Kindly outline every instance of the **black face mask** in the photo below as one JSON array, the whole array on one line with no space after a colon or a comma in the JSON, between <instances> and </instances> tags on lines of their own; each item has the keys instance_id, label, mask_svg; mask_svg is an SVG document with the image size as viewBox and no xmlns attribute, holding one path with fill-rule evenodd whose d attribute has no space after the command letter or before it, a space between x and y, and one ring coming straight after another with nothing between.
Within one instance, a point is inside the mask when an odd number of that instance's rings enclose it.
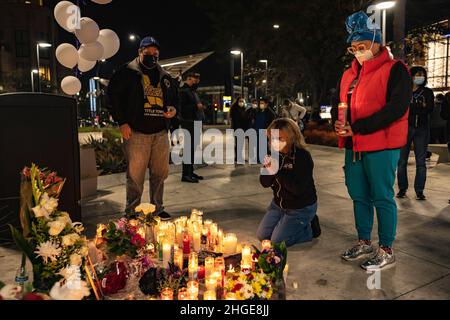
<instances>
[{"instance_id":1,"label":"black face mask","mask_svg":"<svg viewBox=\"0 0 450 320\"><path fill-rule=\"evenodd\" d=\"M143 58L142 64L146 67L150 69L154 68L158 62L159 61L159 57L158 56L148 55L144 55Z\"/></svg>"},{"instance_id":2,"label":"black face mask","mask_svg":"<svg viewBox=\"0 0 450 320\"><path fill-rule=\"evenodd\" d=\"M198 83L194 83L192 86L193 91L194 90L197 90L199 86L199 84Z\"/></svg>"}]
</instances>

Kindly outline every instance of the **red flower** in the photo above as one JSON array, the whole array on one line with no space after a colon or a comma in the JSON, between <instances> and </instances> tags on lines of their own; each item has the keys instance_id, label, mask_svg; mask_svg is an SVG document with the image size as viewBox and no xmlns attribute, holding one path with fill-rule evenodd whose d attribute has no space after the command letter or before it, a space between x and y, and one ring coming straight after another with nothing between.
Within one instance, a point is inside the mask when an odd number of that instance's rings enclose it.
<instances>
[{"instance_id":1,"label":"red flower","mask_svg":"<svg viewBox=\"0 0 450 320\"><path fill-rule=\"evenodd\" d=\"M31 169L29 167L25 167L22 172L23 176L29 179L31 175L30 172Z\"/></svg>"},{"instance_id":2,"label":"red flower","mask_svg":"<svg viewBox=\"0 0 450 320\"><path fill-rule=\"evenodd\" d=\"M138 234L134 234L131 240L131 244L135 246L141 247L145 245L145 239L144 239Z\"/></svg>"},{"instance_id":3,"label":"red flower","mask_svg":"<svg viewBox=\"0 0 450 320\"><path fill-rule=\"evenodd\" d=\"M236 292L242 289L243 287L243 285L239 283L235 285L233 289L234 292Z\"/></svg>"}]
</instances>

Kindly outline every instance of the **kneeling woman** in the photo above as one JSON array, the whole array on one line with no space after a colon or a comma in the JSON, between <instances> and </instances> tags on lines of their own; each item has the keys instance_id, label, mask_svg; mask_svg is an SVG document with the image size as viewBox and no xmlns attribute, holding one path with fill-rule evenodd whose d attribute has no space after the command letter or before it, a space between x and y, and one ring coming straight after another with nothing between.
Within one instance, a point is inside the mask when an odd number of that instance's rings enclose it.
<instances>
[{"instance_id":1,"label":"kneeling woman","mask_svg":"<svg viewBox=\"0 0 450 320\"><path fill-rule=\"evenodd\" d=\"M257 237L261 240L270 240L274 243L285 241L288 247L298 243L307 242L320 235L320 228L317 216L317 198L313 175L314 164L311 155L306 149L304 138L297 124L291 119L282 118L274 121L267 130L271 149L280 153L279 166L274 165L274 159L267 155L264 162L264 171L260 178L260 182L264 188L272 188L274 198L258 228Z\"/></svg>"}]
</instances>

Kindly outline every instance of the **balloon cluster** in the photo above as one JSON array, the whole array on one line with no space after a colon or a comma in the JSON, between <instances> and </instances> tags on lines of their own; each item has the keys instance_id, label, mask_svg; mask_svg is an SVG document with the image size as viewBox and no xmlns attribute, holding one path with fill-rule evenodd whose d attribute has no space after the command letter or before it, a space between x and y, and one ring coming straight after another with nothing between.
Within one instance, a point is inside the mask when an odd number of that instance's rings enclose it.
<instances>
[{"instance_id":1,"label":"balloon cluster","mask_svg":"<svg viewBox=\"0 0 450 320\"><path fill-rule=\"evenodd\" d=\"M115 55L118 51L120 47L120 39L114 31L109 29L100 29L97 23L92 19L88 17L81 17L80 8L76 5L69 1L60 1L56 6L54 10L54 16L58 24L67 31L74 34L78 40L80 44L78 49L70 43L63 43L58 46L56 50L56 57L59 63L65 67L72 69L76 66L80 72L86 72L94 68L98 61L108 59ZM69 95L76 95L81 89L81 82L77 77L71 76L67 76L61 82L61 88L63 92ZM98 4L108 4L113 0L90 0Z\"/></svg>"}]
</instances>

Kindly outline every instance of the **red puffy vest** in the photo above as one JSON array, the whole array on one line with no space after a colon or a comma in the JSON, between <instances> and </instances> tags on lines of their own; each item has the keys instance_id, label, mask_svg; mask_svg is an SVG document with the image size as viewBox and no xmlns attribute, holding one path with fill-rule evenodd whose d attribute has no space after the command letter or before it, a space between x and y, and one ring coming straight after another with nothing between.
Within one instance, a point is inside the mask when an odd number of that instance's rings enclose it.
<instances>
[{"instance_id":1,"label":"red puffy vest","mask_svg":"<svg viewBox=\"0 0 450 320\"><path fill-rule=\"evenodd\" d=\"M359 119L366 118L372 115L386 106L387 88L391 70L397 60L392 59L387 49L383 47L379 55L372 59L363 63L360 73L358 81L353 91L350 104L351 119L352 123ZM368 135L355 134L352 138L353 142L353 151L358 152L379 151L389 149L395 149L403 147L407 142L409 110L402 118L396 121L384 129ZM340 90L340 101L349 103L348 96L349 88L358 75L359 62L355 59L352 64L352 67L345 71L341 81ZM339 137L339 148L345 147L345 138Z\"/></svg>"}]
</instances>

